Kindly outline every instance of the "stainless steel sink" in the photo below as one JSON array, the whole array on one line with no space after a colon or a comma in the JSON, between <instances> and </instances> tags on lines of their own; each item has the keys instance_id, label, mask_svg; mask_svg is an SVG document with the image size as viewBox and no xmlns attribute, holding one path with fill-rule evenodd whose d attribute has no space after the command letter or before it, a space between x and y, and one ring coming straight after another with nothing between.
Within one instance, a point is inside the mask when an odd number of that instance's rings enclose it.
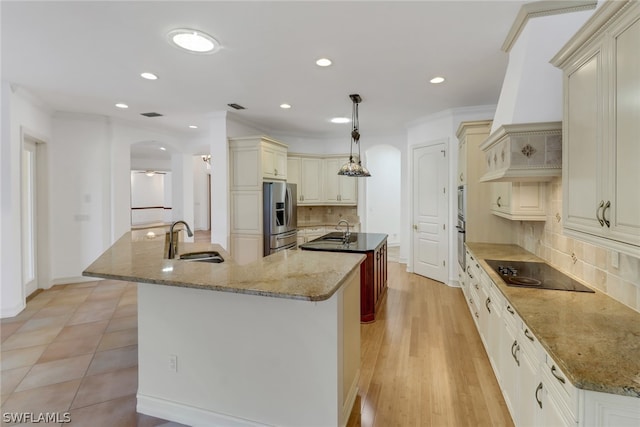
<instances>
[{"instance_id":1,"label":"stainless steel sink","mask_svg":"<svg viewBox=\"0 0 640 427\"><path fill-rule=\"evenodd\" d=\"M220 254L216 251L203 251L201 252L194 252L181 254L179 258L181 260L198 262L219 263L225 262Z\"/></svg>"},{"instance_id":2,"label":"stainless steel sink","mask_svg":"<svg viewBox=\"0 0 640 427\"><path fill-rule=\"evenodd\" d=\"M330 233L320 237L320 238L316 239L316 241L323 241L340 242L344 242L344 233L340 232L333 232L331 233ZM351 234L348 239L346 243L352 243L356 241L357 239L357 235L353 234Z\"/></svg>"}]
</instances>

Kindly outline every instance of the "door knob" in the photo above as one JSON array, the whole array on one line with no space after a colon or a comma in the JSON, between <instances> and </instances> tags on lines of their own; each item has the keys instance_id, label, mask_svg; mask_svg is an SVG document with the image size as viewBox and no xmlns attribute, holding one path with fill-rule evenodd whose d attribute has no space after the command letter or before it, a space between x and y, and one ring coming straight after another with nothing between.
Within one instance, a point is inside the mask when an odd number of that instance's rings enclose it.
<instances>
[{"instance_id":1,"label":"door knob","mask_svg":"<svg viewBox=\"0 0 640 427\"><path fill-rule=\"evenodd\" d=\"M417 232L418 228L418 227L415 223L413 226L414 230L416 230Z\"/></svg>"}]
</instances>

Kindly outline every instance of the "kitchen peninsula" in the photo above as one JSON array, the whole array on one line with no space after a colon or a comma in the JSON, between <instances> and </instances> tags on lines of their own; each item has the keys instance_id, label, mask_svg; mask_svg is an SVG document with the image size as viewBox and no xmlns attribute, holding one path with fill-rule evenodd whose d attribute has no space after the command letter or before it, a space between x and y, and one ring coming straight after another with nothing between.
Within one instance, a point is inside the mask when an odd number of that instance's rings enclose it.
<instances>
[{"instance_id":1,"label":"kitchen peninsula","mask_svg":"<svg viewBox=\"0 0 640 427\"><path fill-rule=\"evenodd\" d=\"M345 426L356 396L360 365L359 303L360 299L360 263L366 258L360 254L320 254L309 251L284 251L242 266L236 264L219 245L204 243L180 243L179 254L212 250L220 253L225 262L216 264L164 258L163 239L134 241L128 232L82 273L87 276L138 282L138 345L139 359L138 412L190 425L274 425Z\"/></svg>"}]
</instances>

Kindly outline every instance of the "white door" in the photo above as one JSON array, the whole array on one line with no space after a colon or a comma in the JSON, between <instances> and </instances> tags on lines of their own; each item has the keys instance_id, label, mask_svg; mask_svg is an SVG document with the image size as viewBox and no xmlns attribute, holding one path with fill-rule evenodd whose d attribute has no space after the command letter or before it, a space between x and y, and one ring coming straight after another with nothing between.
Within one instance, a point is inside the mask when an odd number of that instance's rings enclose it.
<instances>
[{"instance_id":1,"label":"white door","mask_svg":"<svg viewBox=\"0 0 640 427\"><path fill-rule=\"evenodd\" d=\"M413 267L415 273L443 282L447 282L447 270L446 261L448 254L447 219L448 205L447 176L448 172L445 145L441 143L428 146L413 149Z\"/></svg>"},{"instance_id":2,"label":"white door","mask_svg":"<svg viewBox=\"0 0 640 427\"><path fill-rule=\"evenodd\" d=\"M36 213L36 142L24 141L22 157L22 216L21 220L22 224L22 280L24 291L24 295L28 296L38 288L37 280L36 256L37 242Z\"/></svg>"}]
</instances>

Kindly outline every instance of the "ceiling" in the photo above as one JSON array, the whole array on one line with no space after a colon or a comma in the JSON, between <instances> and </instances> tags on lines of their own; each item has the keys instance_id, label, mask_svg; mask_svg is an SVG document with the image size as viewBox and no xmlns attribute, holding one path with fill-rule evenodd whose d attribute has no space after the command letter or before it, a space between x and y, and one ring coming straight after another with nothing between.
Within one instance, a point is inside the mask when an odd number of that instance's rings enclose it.
<instances>
[{"instance_id":1,"label":"ceiling","mask_svg":"<svg viewBox=\"0 0 640 427\"><path fill-rule=\"evenodd\" d=\"M409 123L436 112L452 108L497 103L509 56L499 49L524 1L260 1L256 2L238 1L95 1L1 1L2 78L35 94L54 110L104 115L199 136L207 132L208 114L228 110L230 117L269 132L311 137L343 136L350 126L329 123L333 116L351 117L350 93L359 93L363 100L359 107L361 134L403 131ZM214 54L198 55L183 51L167 43L166 35L172 28L195 28L214 36L223 47ZM323 56L331 59L334 65L320 69L314 61ZM141 79L141 72L153 72L160 77L155 82ZM445 76L446 82L436 85L428 83L433 76ZM139 113L160 112L164 117L146 118ZM235 102L247 108L239 112L226 106ZM114 107L120 101L131 107L123 111ZM293 106L287 111L278 106L284 102Z\"/></svg>"}]
</instances>

